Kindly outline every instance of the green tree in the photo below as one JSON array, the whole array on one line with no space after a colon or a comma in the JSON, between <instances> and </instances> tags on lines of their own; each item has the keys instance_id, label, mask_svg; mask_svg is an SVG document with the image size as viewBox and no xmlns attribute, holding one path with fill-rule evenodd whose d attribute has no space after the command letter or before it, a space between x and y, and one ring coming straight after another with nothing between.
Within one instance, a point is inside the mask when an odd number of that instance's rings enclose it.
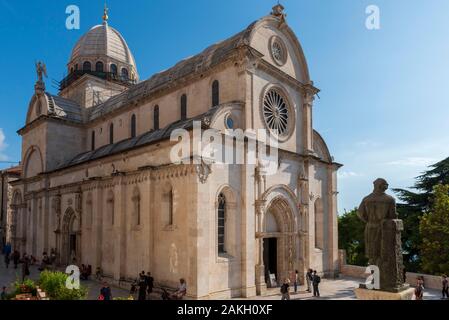
<instances>
[{"instance_id":1,"label":"green tree","mask_svg":"<svg viewBox=\"0 0 449 320\"><path fill-rule=\"evenodd\" d=\"M404 224L404 231L402 234L402 241L404 253L404 263L407 271L417 272L422 270L422 264L420 252L421 251L422 237L419 229L420 219L430 209L432 196L434 187L439 184L449 184L449 158L430 166L428 171L417 177L414 185L411 190L399 189L393 189L400 201L398 205L398 210L399 218L403 220Z\"/></svg>"},{"instance_id":2,"label":"green tree","mask_svg":"<svg viewBox=\"0 0 449 320\"><path fill-rule=\"evenodd\" d=\"M357 213L357 209L348 212L346 211L343 215L338 218L339 238L339 243L340 249L346 250L347 256L347 263L353 265L358 265L363 266L368 264L368 260L365 256L365 252L364 233L365 227L363 222L358 218Z\"/></svg>"},{"instance_id":3,"label":"green tree","mask_svg":"<svg viewBox=\"0 0 449 320\"><path fill-rule=\"evenodd\" d=\"M430 211L422 216L419 227L422 238L422 243L420 247L421 251L422 271L432 274L444 274L449 272L449 185L437 185L434 189L434 197L432 202L432 206Z\"/></svg>"}]
</instances>

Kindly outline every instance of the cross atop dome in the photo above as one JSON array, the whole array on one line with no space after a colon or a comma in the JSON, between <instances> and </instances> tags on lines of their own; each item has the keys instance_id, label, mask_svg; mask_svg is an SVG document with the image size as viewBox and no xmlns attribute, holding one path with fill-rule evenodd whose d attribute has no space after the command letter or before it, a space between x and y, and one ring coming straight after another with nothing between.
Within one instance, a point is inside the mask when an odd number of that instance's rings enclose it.
<instances>
[{"instance_id":1,"label":"cross atop dome","mask_svg":"<svg viewBox=\"0 0 449 320\"><path fill-rule=\"evenodd\" d=\"M279 0L277 5L276 5L272 8L272 12L271 14L275 16L285 16L284 10L285 8L282 4L281 5Z\"/></svg>"},{"instance_id":2,"label":"cross atop dome","mask_svg":"<svg viewBox=\"0 0 449 320\"><path fill-rule=\"evenodd\" d=\"M271 15L276 17L279 18L280 22L280 26L282 26L286 21L287 14L284 11L285 7L281 4L280 5L280 1L278 1L278 4L273 7L272 10Z\"/></svg>"},{"instance_id":3,"label":"cross atop dome","mask_svg":"<svg viewBox=\"0 0 449 320\"><path fill-rule=\"evenodd\" d=\"M103 24L107 24L108 22L109 17L108 14L109 9L108 8L106 2L104 8L103 20Z\"/></svg>"}]
</instances>

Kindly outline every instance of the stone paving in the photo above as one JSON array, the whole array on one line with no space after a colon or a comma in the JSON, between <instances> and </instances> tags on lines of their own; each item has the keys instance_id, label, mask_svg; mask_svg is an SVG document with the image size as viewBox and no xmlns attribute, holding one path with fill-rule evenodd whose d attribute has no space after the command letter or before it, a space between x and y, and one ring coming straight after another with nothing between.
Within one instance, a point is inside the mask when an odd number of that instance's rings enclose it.
<instances>
[{"instance_id":1,"label":"stone paving","mask_svg":"<svg viewBox=\"0 0 449 320\"><path fill-rule=\"evenodd\" d=\"M291 293L291 300L312 300L316 299L323 300L356 300L353 289L357 287L362 280L348 277L342 277L342 278L330 280L324 278L320 284L321 298L314 298L312 294L305 291L306 287L300 285L298 294ZM0 256L0 287L7 286L11 290L15 281L21 278L21 265L15 270L12 264L8 270L5 266L3 256ZM82 281L81 284L88 288L88 300L97 300L101 286L100 282L92 281ZM255 300L281 300L281 295L278 288L274 289L269 289L266 296L253 298ZM113 297L120 297L124 298L129 297L129 291L111 285ZM425 300L436 300L440 299L441 295L440 291L426 289L424 297ZM31 274L30 277L33 280L37 280L39 276L38 266L31 266L30 269ZM153 294L150 299L160 299L159 294Z\"/></svg>"},{"instance_id":2,"label":"stone paving","mask_svg":"<svg viewBox=\"0 0 449 320\"><path fill-rule=\"evenodd\" d=\"M306 292L307 287L301 286L298 289L298 294L292 293L293 289L290 287L291 300L356 300L356 298L353 290L358 287L360 283L364 282L364 280L350 277L342 277L337 279L322 279L320 286L321 297L317 298L311 293ZM280 300L281 298L280 290L277 288L275 289L269 289L266 295L262 297L256 297L255 300ZM438 291L425 289L424 300L439 300L442 294Z\"/></svg>"}]
</instances>

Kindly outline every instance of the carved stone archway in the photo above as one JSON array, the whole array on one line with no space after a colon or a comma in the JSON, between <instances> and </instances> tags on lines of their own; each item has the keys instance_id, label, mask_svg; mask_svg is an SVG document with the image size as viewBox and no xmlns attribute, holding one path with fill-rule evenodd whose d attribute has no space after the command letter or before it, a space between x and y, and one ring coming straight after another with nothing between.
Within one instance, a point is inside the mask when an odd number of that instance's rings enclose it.
<instances>
[{"instance_id":1,"label":"carved stone archway","mask_svg":"<svg viewBox=\"0 0 449 320\"><path fill-rule=\"evenodd\" d=\"M256 201L257 217L257 230L256 235L258 242L258 263L256 267L256 285L258 294L263 294L266 287L266 277L267 267L265 265L267 258L266 251L268 241L274 243L269 239L275 239L276 254L276 278L279 284L286 278L293 279L296 270L302 270L299 258L301 254L298 222L300 221L299 206L293 192L284 186L278 186L270 189L263 195L262 200Z\"/></svg>"},{"instance_id":2,"label":"carved stone archway","mask_svg":"<svg viewBox=\"0 0 449 320\"><path fill-rule=\"evenodd\" d=\"M79 216L75 212L70 206L66 211L63 217L62 223L61 238L61 247L59 251L61 252L61 264L68 265L80 262L81 258L81 229Z\"/></svg>"}]
</instances>

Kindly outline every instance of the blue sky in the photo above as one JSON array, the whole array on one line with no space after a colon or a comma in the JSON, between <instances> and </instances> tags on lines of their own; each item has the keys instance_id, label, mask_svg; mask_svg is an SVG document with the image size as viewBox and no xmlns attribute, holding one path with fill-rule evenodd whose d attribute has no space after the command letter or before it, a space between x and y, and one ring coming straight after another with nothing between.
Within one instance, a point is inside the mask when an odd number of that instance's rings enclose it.
<instances>
[{"instance_id":1,"label":"blue sky","mask_svg":"<svg viewBox=\"0 0 449 320\"><path fill-rule=\"evenodd\" d=\"M312 79L322 91L314 106L314 125L326 140L336 161L344 164L339 176L339 212L356 207L362 198L371 191L373 179L384 176L392 187L407 187L413 185L413 178L425 170L426 166L449 156L449 0L283 0L288 16L288 22L299 38L307 58ZM2 47L0 58L2 65L0 99L0 161L20 161L21 141L16 132L23 125L36 78L34 64L35 60L45 60L49 75L46 86L53 94L58 91L51 87L52 79L59 80L63 78L72 47L78 38L92 26L101 23L103 1L82 0L62 1L41 0L37 1L0 0L0 32ZM123 34L135 56L142 80L178 61L238 32L255 20L269 13L276 0L189 0L136 0L130 1L108 0L110 24ZM65 8L72 3L78 5L81 11L81 29L69 31L65 27ZM381 30L365 29L365 8L373 3L380 8Z\"/></svg>"}]
</instances>

